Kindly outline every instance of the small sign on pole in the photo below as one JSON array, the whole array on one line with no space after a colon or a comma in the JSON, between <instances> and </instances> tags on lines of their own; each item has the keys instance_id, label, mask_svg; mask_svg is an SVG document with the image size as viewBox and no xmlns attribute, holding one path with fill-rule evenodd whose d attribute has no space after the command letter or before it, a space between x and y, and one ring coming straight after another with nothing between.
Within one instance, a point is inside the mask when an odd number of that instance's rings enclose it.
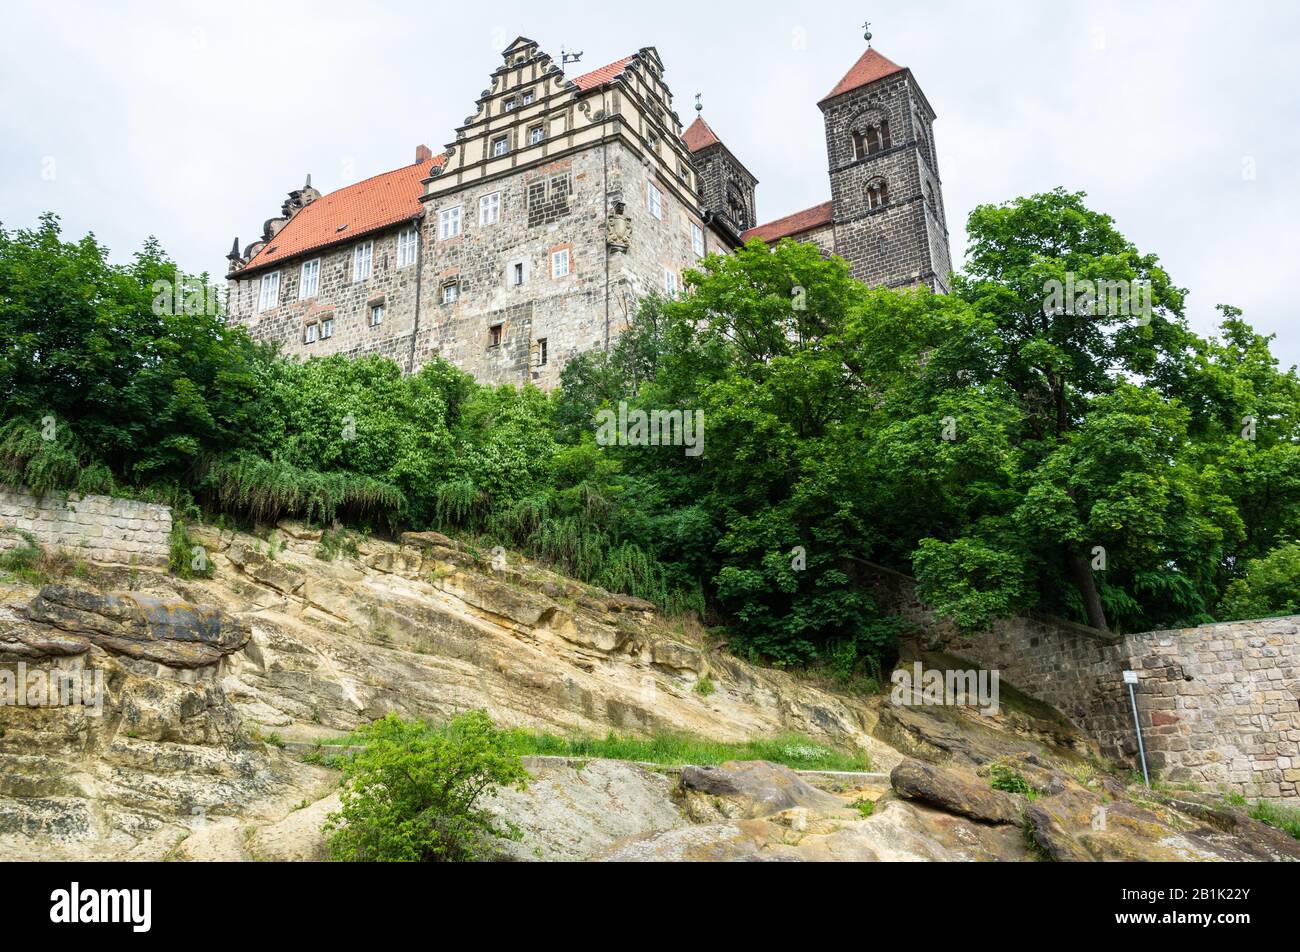
<instances>
[{"instance_id":1,"label":"small sign on pole","mask_svg":"<svg viewBox=\"0 0 1300 952\"><path fill-rule=\"evenodd\" d=\"M1136 701L1134 686L1139 683L1137 672L1130 670L1123 670L1123 682L1127 685L1133 713L1135 729L1145 785L1149 788L1150 784L1149 775L1145 755L1144 746Z\"/></svg>"}]
</instances>

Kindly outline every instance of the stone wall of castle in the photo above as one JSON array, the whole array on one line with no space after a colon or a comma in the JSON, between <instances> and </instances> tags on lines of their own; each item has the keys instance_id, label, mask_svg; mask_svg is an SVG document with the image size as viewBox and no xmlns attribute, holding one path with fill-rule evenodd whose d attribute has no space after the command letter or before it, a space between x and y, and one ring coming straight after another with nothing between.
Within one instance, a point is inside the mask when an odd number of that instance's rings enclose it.
<instances>
[{"instance_id":1,"label":"stone wall of castle","mask_svg":"<svg viewBox=\"0 0 1300 952\"><path fill-rule=\"evenodd\" d=\"M982 669L994 670L1015 687L1055 707L1097 742L1104 754L1136 768L1138 751L1131 704L1122 672L1132 669L1139 678L1135 693L1149 766L1157 776L1255 798L1300 799L1300 616L1214 624L1195 628L1112 636L1057 618L1016 618L1001 620L986 630L966 634L939 620L916 599L912 579L877 568L872 575L878 595L920 627L925 645L936 645Z\"/></svg>"},{"instance_id":2,"label":"stone wall of castle","mask_svg":"<svg viewBox=\"0 0 1300 952\"><path fill-rule=\"evenodd\" d=\"M89 561L119 564L162 565L167 564L172 520L171 507L98 495L48 494L40 498L23 489L0 485L0 550L23 546L27 534L47 550L60 550Z\"/></svg>"}]
</instances>

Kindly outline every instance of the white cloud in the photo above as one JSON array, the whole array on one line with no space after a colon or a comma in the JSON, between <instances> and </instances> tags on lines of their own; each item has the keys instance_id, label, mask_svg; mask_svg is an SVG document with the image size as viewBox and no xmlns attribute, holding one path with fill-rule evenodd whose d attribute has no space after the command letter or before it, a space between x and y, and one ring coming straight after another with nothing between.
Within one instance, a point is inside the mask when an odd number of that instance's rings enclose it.
<instances>
[{"instance_id":1,"label":"white cloud","mask_svg":"<svg viewBox=\"0 0 1300 952\"><path fill-rule=\"evenodd\" d=\"M0 215L8 228L29 226L44 209L62 214L70 236L92 230L123 260L152 232L186 269L220 272L233 235L250 240L308 171L322 191L407 163L420 141L438 150L472 108L503 44L522 32L556 55L561 45L585 51L581 69L594 68L647 44L659 47L682 119L690 122L694 92L702 92L709 122L759 179L759 216L772 219L829 198L822 119L815 104L861 54L861 6L840 1L799 8L772 0L706 4L665 1L651 5L511 2L484 7L397 3L8 3L0 43ZM1142 250L1158 253L1176 281L1190 290L1189 314L1197 330L1209 330L1218 301L1236 303L1259 328L1281 335L1275 351L1288 363L1300 361L1300 337L1292 331L1290 291L1300 207L1300 69L1292 53L1300 15L1293 4L989 2L891 3L873 5L875 46L913 70L940 116L936 129L954 249L960 256L965 218L971 207L1061 185L1084 190ZM1246 160L1254 161L1255 179L1242 179Z\"/></svg>"}]
</instances>

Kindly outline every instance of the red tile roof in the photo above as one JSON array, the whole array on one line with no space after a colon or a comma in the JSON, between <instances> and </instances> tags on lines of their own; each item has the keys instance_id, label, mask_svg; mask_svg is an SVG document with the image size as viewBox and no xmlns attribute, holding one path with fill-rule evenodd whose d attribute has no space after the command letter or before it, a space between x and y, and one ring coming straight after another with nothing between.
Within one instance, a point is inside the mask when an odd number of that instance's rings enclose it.
<instances>
[{"instance_id":1,"label":"red tile roof","mask_svg":"<svg viewBox=\"0 0 1300 952\"><path fill-rule=\"evenodd\" d=\"M260 268L416 218L421 212L420 198L424 193L423 179L428 177L432 168L443 164L445 156L439 155L430 160L420 161L408 166L372 177L322 196L299 211L258 253L240 273Z\"/></svg>"},{"instance_id":2,"label":"red tile roof","mask_svg":"<svg viewBox=\"0 0 1300 952\"><path fill-rule=\"evenodd\" d=\"M715 144L719 144L720 141L709 125L701 117L697 117L683 135L682 138L688 150L694 152Z\"/></svg>"},{"instance_id":3,"label":"red tile roof","mask_svg":"<svg viewBox=\"0 0 1300 952\"><path fill-rule=\"evenodd\" d=\"M824 102L842 94L869 84L904 69L869 47L866 51L833 89L819 102Z\"/></svg>"},{"instance_id":4,"label":"red tile roof","mask_svg":"<svg viewBox=\"0 0 1300 952\"><path fill-rule=\"evenodd\" d=\"M747 241L755 238L771 243L785 237L791 237L832 223L832 202L828 201L813 207L748 230L741 235L742 240Z\"/></svg>"},{"instance_id":5,"label":"red tile roof","mask_svg":"<svg viewBox=\"0 0 1300 952\"><path fill-rule=\"evenodd\" d=\"M583 92L612 81L618 77L636 57L634 53L615 62L574 78L573 81Z\"/></svg>"}]
</instances>

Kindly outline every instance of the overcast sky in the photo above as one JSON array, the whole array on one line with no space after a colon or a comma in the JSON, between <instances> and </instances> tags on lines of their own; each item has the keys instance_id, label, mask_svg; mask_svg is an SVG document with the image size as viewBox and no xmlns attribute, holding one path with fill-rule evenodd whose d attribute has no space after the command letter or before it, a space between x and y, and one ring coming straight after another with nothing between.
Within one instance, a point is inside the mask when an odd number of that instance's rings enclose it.
<instances>
[{"instance_id":1,"label":"overcast sky","mask_svg":"<svg viewBox=\"0 0 1300 952\"><path fill-rule=\"evenodd\" d=\"M508 41L527 34L556 57L563 47L584 52L577 74L649 45L658 47L683 122L693 119L694 93L703 93L705 118L757 177L760 222L830 198L819 100L861 54L863 20L870 17L877 50L913 71L938 114L936 134L956 267L962 263L965 218L973 206L1061 186L1084 191L1142 251L1158 253L1175 282L1190 289L1189 316L1197 330L1210 331L1220 301L1244 307L1248 320L1279 337L1275 350L1287 364L1300 362L1300 336L1292 295L1300 255L1300 4L1288 2L1127 2L874 0L868 3L725 2L565 3L234 2L92 3L5 1L0 32L0 221L9 229L31 226L45 209L59 213L70 238L92 230L123 261L152 233L187 271L222 273L232 238L251 241L309 171L322 192L411 162L418 142L440 151L469 113Z\"/></svg>"}]
</instances>

